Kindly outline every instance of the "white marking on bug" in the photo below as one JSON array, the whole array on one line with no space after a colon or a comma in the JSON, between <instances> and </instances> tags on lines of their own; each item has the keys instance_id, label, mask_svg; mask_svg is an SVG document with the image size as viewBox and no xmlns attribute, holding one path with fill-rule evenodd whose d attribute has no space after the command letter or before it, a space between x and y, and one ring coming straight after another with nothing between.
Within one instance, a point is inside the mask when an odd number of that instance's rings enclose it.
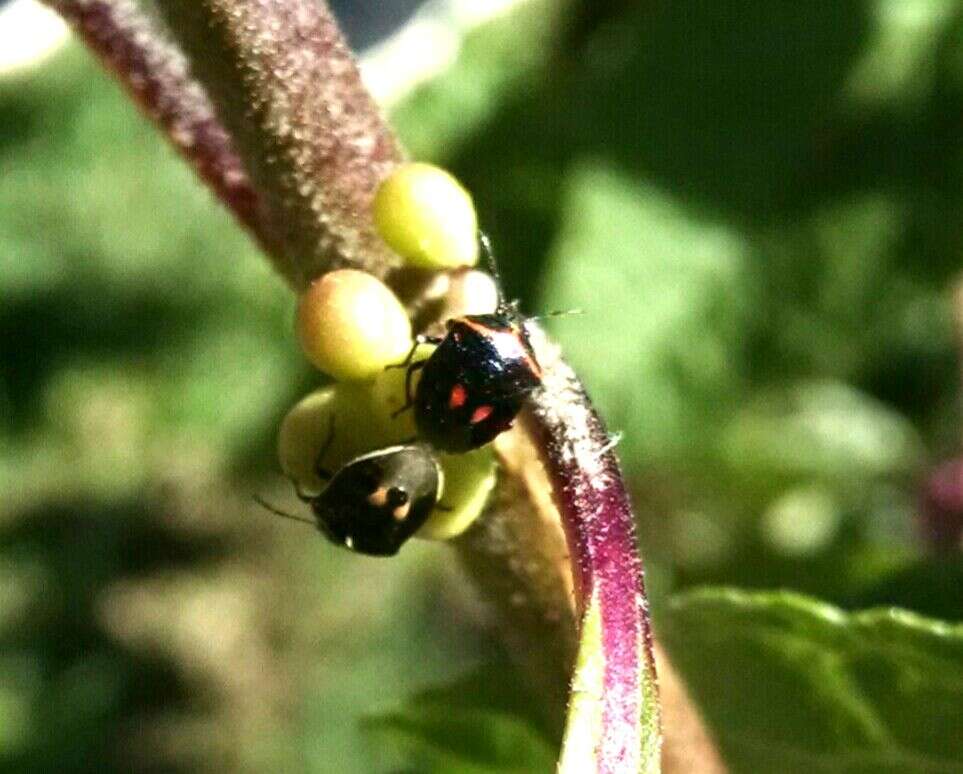
<instances>
[{"instance_id":1,"label":"white marking on bug","mask_svg":"<svg viewBox=\"0 0 963 774\"><path fill-rule=\"evenodd\" d=\"M399 521L404 521L408 516L410 509L410 502L406 502L399 506L392 511L392 514L395 520Z\"/></svg>"}]
</instances>

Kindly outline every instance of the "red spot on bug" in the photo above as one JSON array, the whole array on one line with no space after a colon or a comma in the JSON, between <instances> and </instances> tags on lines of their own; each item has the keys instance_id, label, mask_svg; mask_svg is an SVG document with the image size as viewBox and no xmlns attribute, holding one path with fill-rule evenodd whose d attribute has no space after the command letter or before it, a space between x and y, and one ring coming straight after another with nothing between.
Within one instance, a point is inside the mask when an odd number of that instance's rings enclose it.
<instances>
[{"instance_id":1,"label":"red spot on bug","mask_svg":"<svg viewBox=\"0 0 963 774\"><path fill-rule=\"evenodd\" d=\"M470 424L477 424L488 418L494 412L494 407L490 405L483 405L475 409L470 419Z\"/></svg>"},{"instance_id":2,"label":"red spot on bug","mask_svg":"<svg viewBox=\"0 0 963 774\"><path fill-rule=\"evenodd\" d=\"M462 407L465 403L467 399L467 393L464 387L460 384L455 384L451 391L448 402L449 408L453 410Z\"/></svg>"}]
</instances>

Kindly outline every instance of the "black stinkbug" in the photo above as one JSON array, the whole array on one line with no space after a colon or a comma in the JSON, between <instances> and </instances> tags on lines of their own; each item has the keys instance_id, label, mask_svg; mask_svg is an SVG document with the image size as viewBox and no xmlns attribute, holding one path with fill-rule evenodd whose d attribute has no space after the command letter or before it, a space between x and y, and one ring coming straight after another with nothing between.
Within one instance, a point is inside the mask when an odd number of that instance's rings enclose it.
<instances>
[{"instance_id":1,"label":"black stinkbug","mask_svg":"<svg viewBox=\"0 0 963 774\"><path fill-rule=\"evenodd\" d=\"M389 447L361 455L351 460L332 475L319 466L315 470L327 483L318 495L308 495L296 488L297 496L312 507L318 530L334 543L359 553L377 556L392 556L425 522L438 502L443 475L435 457L424 444L403 444ZM258 498L258 502L273 513L300 521L313 522L278 510Z\"/></svg>"},{"instance_id":2,"label":"black stinkbug","mask_svg":"<svg viewBox=\"0 0 963 774\"><path fill-rule=\"evenodd\" d=\"M420 437L433 447L451 453L462 453L485 445L511 426L528 394L541 385L541 370L524 327L524 322L514 305L500 299L496 311L490 314L468 315L448 319L445 337L419 336L405 361L396 367L406 367L405 391L406 403L397 413L413 407L415 423ZM417 346L422 343L434 343L439 345L426 360L412 362ZM487 235L479 234L479 240L497 283L498 276ZM412 393L412 377L420 369L422 373L416 389Z\"/></svg>"}]
</instances>

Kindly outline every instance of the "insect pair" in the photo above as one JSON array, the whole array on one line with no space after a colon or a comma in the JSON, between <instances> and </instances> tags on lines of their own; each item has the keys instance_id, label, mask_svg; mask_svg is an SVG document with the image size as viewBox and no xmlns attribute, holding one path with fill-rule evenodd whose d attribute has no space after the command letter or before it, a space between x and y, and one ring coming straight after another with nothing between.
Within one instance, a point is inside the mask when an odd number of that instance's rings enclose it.
<instances>
[{"instance_id":1,"label":"insect pair","mask_svg":"<svg viewBox=\"0 0 963 774\"><path fill-rule=\"evenodd\" d=\"M437 503L443 474L431 450L458 454L479 448L510 427L529 394L541 384L541 371L517 308L501 299L494 313L462 316L447 320L445 337L418 336L406 360L392 367L405 368L405 403L396 414L412 408L420 442L389 447L356 457L333 475L317 471L328 483L319 496L298 495L312 506L320 530L334 542L361 553L392 556L424 523ZM480 234L478 238L497 283L498 275L487 236ZM414 361L418 345L425 343L438 345L425 360ZM421 377L413 389L413 376L420 371Z\"/></svg>"}]
</instances>

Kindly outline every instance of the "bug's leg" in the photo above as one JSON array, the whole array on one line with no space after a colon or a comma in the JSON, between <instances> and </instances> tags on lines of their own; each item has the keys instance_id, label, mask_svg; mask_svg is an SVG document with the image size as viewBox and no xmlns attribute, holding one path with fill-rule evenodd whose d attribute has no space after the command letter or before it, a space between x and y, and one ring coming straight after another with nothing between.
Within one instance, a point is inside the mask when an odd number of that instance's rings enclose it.
<instances>
[{"instance_id":1,"label":"bug's leg","mask_svg":"<svg viewBox=\"0 0 963 774\"><path fill-rule=\"evenodd\" d=\"M418 334L414 339L412 346L404 360L399 363L391 364L385 367L385 370L398 368L409 367L419 346L426 343L439 344L443 341L443 338L435 336L430 336L423 334Z\"/></svg>"},{"instance_id":2,"label":"bug's leg","mask_svg":"<svg viewBox=\"0 0 963 774\"><path fill-rule=\"evenodd\" d=\"M405 375L405 385L406 407L410 407L414 402L414 397L412 387L412 375L425 367L427 360L415 362L409 365Z\"/></svg>"},{"instance_id":3,"label":"bug's leg","mask_svg":"<svg viewBox=\"0 0 963 774\"><path fill-rule=\"evenodd\" d=\"M328 481L332 478L332 474L322 466L321 462L330 449L332 443L334 439L335 425L335 416L332 414L329 421L329 426L327 435L315 459L314 471L317 476L324 481ZM304 498L299 494L298 496L303 500Z\"/></svg>"},{"instance_id":4,"label":"bug's leg","mask_svg":"<svg viewBox=\"0 0 963 774\"><path fill-rule=\"evenodd\" d=\"M305 493L300 487L300 483L293 478L289 478L294 488L295 493L299 500L306 503L309 503L315 498L309 494Z\"/></svg>"},{"instance_id":5,"label":"bug's leg","mask_svg":"<svg viewBox=\"0 0 963 774\"><path fill-rule=\"evenodd\" d=\"M398 363L390 364L385 367L385 370L389 370L398 368L407 367L411 362L420 343L420 336L416 336L410 349L404 360Z\"/></svg>"},{"instance_id":6,"label":"bug's leg","mask_svg":"<svg viewBox=\"0 0 963 774\"><path fill-rule=\"evenodd\" d=\"M405 411L411 408L414 404L414 398L412 392L411 380L413 373L424 368L427 360L409 363L405 376L405 404L401 407L392 413L391 418L395 418Z\"/></svg>"},{"instance_id":7,"label":"bug's leg","mask_svg":"<svg viewBox=\"0 0 963 774\"><path fill-rule=\"evenodd\" d=\"M272 514L295 521L301 522L312 526L316 526L313 520L308 519L288 513L272 505L258 495L252 495L255 502Z\"/></svg>"}]
</instances>

